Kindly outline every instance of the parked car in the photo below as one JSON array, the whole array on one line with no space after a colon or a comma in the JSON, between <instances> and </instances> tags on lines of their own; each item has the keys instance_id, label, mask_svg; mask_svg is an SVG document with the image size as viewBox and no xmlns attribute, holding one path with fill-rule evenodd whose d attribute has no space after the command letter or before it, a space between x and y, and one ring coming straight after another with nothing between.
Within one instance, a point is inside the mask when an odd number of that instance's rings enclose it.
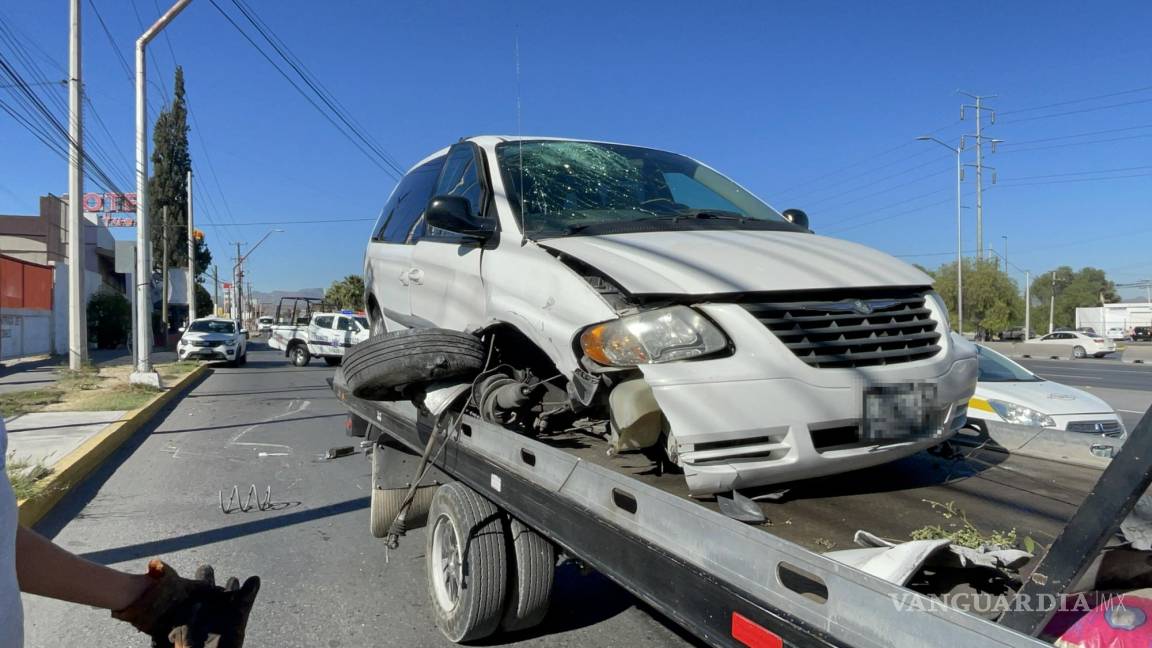
<instances>
[{"instance_id":1,"label":"parked car","mask_svg":"<svg viewBox=\"0 0 1152 648\"><path fill-rule=\"evenodd\" d=\"M293 323L273 326L268 343L271 348L284 351L285 355L293 365L300 367L308 365L313 357L322 358L330 367L339 365L347 350L355 344L367 339L369 335L369 323L363 315L358 315L350 312L313 312L304 325Z\"/></svg>"},{"instance_id":2,"label":"parked car","mask_svg":"<svg viewBox=\"0 0 1152 648\"><path fill-rule=\"evenodd\" d=\"M979 371L976 390L967 410L968 424L973 427L1008 426L1079 433L1083 433L1086 445L1098 444L1103 437L1121 444L1127 435L1122 421L1114 409L1100 398L1087 392L1041 378L998 352L978 345Z\"/></svg>"},{"instance_id":3,"label":"parked car","mask_svg":"<svg viewBox=\"0 0 1152 648\"><path fill-rule=\"evenodd\" d=\"M238 328L234 320L212 317L193 320L183 332L177 347L178 360L193 360L224 361L233 366L246 364L247 331Z\"/></svg>"},{"instance_id":4,"label":"parked car","mask_svg":"<svg viewBox=\"0 0 1152 648\"><path fill-rule=\"evenodd\" d=\"M1096 336L1098 335L1095 330L1091 327L1078 327L1072 330L1082 333L1086 335L1092 336Z\"/></svg>"},{"instance_id":5,"label":"parked car","mask_svg":"<svg viewBox=\"0 0 1152 648\"><path fill-rule=\"evenodd\" d=\"M1106 338L1087 334L1077 331L1062 331L1053 333L1026 341L1026 344L1041 343L1064 346L1069 348L1069 354L1074 358L1081 359L1090 355L1099 358L1103 357L1108 354L1116 352L1115 342Z\"/></svg>"},{"instance_id":6,"label":"parked car","mask_svg":"<svg viewBox=\"0 0 1152 648\"><path fill-rule=\"evenodd\" d=\"M1111 327L1106 330L1105 336L1110 339L1116 341L1124 341L1129 339L1129 335L1123 328L1115 327Z\"/></svg>"},{"instance_id":7,"label":"parked car","mask_svg":"<svg viewBox=\"0 0 1152 648\"><path fill-rule=\"evenodd\" d=\"M1023 327L1015 327L1006 330L1000 333L999 338L1002 341L1021 341L1026 339L1025 330ZM1035 336L1035 332L1028 332L1031 334L1026 337Z\"/></svg>"},{"instance_id":8,"label":"parked car","mask_svg":"<svg viewBox=\"0 0 1152 648\"><path fill-rule=\"evenodd\" d=\"M704 495L847 471L892 461L941 443L959 428L976 380L975 352L970 343L950 336L946 305L931 288L932 278L894 257L855 243L814 235L800 210L776 211L730 179L688 157L653 149L597 142L484 136L466 139L426 157L405 175L385 205L371 235L365 261L366 302L374 336L351 350L342 369L352 391L363 398L393 398L418 382L470 373L464 382L480 415L530 435L580 428L591 434L609 434L614 451L642 450L683 471L691 494Z\"/></svg>"},{"instance_id":9,"label":"parked car","mask_svg":"<svg viewBox=\"0 0 1152 648\"><path fill-rule=\"evenodd\" d=\"M270 333L275 320L270 316L263 316L258 318L258 330L261 334L266 333Z\"/></svg>"},{"instance_id":10,"label":"parked car","mask_svg":"<svg viewBox=\"0 0 1152 648\"><path fill-rule=\"evenodd\" d=\"M1132 337L1133 341L1152 341L1152 327L1148 326L1137 326L1133 328Z\"/></svg>"}]
</instances>

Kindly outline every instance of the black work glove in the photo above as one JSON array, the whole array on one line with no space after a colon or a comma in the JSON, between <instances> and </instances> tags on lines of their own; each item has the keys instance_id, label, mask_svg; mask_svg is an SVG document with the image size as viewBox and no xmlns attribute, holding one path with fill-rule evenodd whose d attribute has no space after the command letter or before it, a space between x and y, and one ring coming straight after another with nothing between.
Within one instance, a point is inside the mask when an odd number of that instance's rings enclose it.
<instances>
[{"instance_id":1,"label":"black work glove","mask_svg":"<svg viewBox=\"0 0 1152 648\"><path fill-rule=\"evenodd\" d=\"M260 585L259 577L250 577L241 588L236 578L228 579L231 589L218 587L214 582L214 572L210 566L203 566L197 570L197 579L187 579L179 576L172 567L158 560L151 560L148 566L148 576L154 582L139 598L125 609L111 612L113 617L130 623L139 630L151 637L154 648L173 648L173 636L179 636L186 642L180 646L238 648L242 646L247 619ZM216 643L207 643L211 639Z\"/></svg>"}]
</instances>

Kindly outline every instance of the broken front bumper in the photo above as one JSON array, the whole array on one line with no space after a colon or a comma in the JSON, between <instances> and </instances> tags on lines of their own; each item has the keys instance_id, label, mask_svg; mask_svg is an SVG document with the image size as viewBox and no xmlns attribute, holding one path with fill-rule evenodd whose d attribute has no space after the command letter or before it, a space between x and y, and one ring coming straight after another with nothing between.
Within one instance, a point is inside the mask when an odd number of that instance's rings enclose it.
<instances>
[{"instance_id":1,"label":"broken front bumper","mask_svg":"<svg viewBox=\"0 0 1152 648\"><path fill-rule=\"evenodd\" d=\"M902 364L854 369L818 369L806 365L739 306L707 305L700 307L729 334L737 350L732 356L718 359L642 366L642 371L667 422L692 495L701 495L810 478L869 467L901 458L941 443L963 426L976 378L976 357L958 352L946 335L941 342L942 350L935 358ZM878 442L861 441L864 390L868 385L926 383L934 385L934 394L927 406L937 424L917 437Z\"/></svg>"}]
</instances>

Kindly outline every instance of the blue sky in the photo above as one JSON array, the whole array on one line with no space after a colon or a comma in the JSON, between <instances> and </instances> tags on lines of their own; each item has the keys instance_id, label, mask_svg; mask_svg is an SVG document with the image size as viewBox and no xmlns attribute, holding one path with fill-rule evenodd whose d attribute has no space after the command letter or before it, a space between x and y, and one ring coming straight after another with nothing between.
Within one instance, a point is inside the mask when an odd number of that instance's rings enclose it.
<instances>
[{"instance_id":1,"label":"blue sky","mask_svg":"<svg viewBox=\"0 0 1152 648\"><path fill-rule=\"evenodd\" d=\"M247 1L378 142L404 167L466 134L517 132L515 44L519 40L522 132L627 142L689 153L726 173L778 208L804 207L817 231L863 242L932 268L955 252L954 156L914 137L928 132L951 143L975 127L973 112L959 122L959 90L1000 96L988 102L1000 115L985 133L1006 141L985 163L996 166L998 183L984 192L985 240L999 252L1007 235L1011 264L1038 273L1058 265L1103 267L1118 283L1152 276L1152 39L1152 4L1140 1L1107 3L743 2L380 2ZM198 212L217 260L224 267L236 240L253 243L273 226L247 223L375 218L393 183L293 90L206 0L195 0L152 46L152 79L170 88L174 60L184 66L193 121L192 154L198 180ZM342 275L359 273L370 222L283 225L250 259L250 275L259 290L325 286ZM90 99L112 136L88 119L91 136L116 160L134 155L132 85L85 0L85 77ZM5 114L0 114L0 213L33 213L40 193L67 191L66 165ZM36 61L62 79L67 56L67 1L5 4L0 17L37 43ZM157 0L93 0L129 64L133 39L160 13ZM965 195L965 249L974 250L974 195ZM121 163L111 170L116 181L131 185L131 167ZM166 95L154 85L149 100L159 109ZM963 191L974 192L974 174L968 172ZM41 87L36 91L67 96L63 88ZM216 1L235 15L232 0Z\"/></svg>"}]
</instances>

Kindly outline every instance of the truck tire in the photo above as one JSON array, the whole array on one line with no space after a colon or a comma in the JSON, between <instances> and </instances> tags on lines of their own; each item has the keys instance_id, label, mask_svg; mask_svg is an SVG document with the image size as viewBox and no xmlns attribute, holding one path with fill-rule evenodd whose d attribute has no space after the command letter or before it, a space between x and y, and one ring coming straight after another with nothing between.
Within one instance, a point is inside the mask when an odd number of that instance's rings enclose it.
<instances>
[{"instance_id":1,"label":"truck tire","mask_svg":"<svg viewBox=\"0 0 1152 648\"><path fill-rule=\"evenodd\" d=\"M446 638L457 643L482 639L494 633L501 622L507 590L508 572L504 518L492 503L458 481L438 488L429 516L426 551L426 562L431 602L437 625Z\"/></svg>"},{"instance_id":2,"label":"truck tire","mask_svg":"<svg viewBox=\"0 0 1152 648\"><path fill-rule=\"evenodd\" d=\"M555 548L548 540L515 518L509 518L509 555L511 562L508 597L504 615L500 625L502 630L509 632L529 629L542 622L548 611L555 570L556 558Z\"/></svg>"},{"instance_id":3,"label":"truck tire","mask_svg":"<svg viewBox=\"0 0 1152 648\"><path fill-rule=\"evenodd\" d=\"M307 348L307 346L303 344L296 344L289 349L290 362L295 366L302 367L308 365L311 359L311 355Z\"/></svg>"},{"instance_id":4,"label":"truck tire","mask_svg":"<svg viewBox=\"0 0 1152 648\"><path fill-rule=\"evenodd\" d=\"M337 366L341 364L342 358L337 356L325 356L324 359L325 363L329 366Z\"/></svg>"},{"instance_id":5,"label":"truck tire","mask_svg":"<svg viewBox=\"0 0 1152 648\"><path fill-rule=\"evenodd\" d=\"M485 359L484 347L479 339L469 334L445 329L406 329L371 338L350 348L343 360L344 376L354 395L369 400L393 400L403 398L402 390L406 387L462 376L470 376L482 370Z\"/></svg>"}]
</instances>

